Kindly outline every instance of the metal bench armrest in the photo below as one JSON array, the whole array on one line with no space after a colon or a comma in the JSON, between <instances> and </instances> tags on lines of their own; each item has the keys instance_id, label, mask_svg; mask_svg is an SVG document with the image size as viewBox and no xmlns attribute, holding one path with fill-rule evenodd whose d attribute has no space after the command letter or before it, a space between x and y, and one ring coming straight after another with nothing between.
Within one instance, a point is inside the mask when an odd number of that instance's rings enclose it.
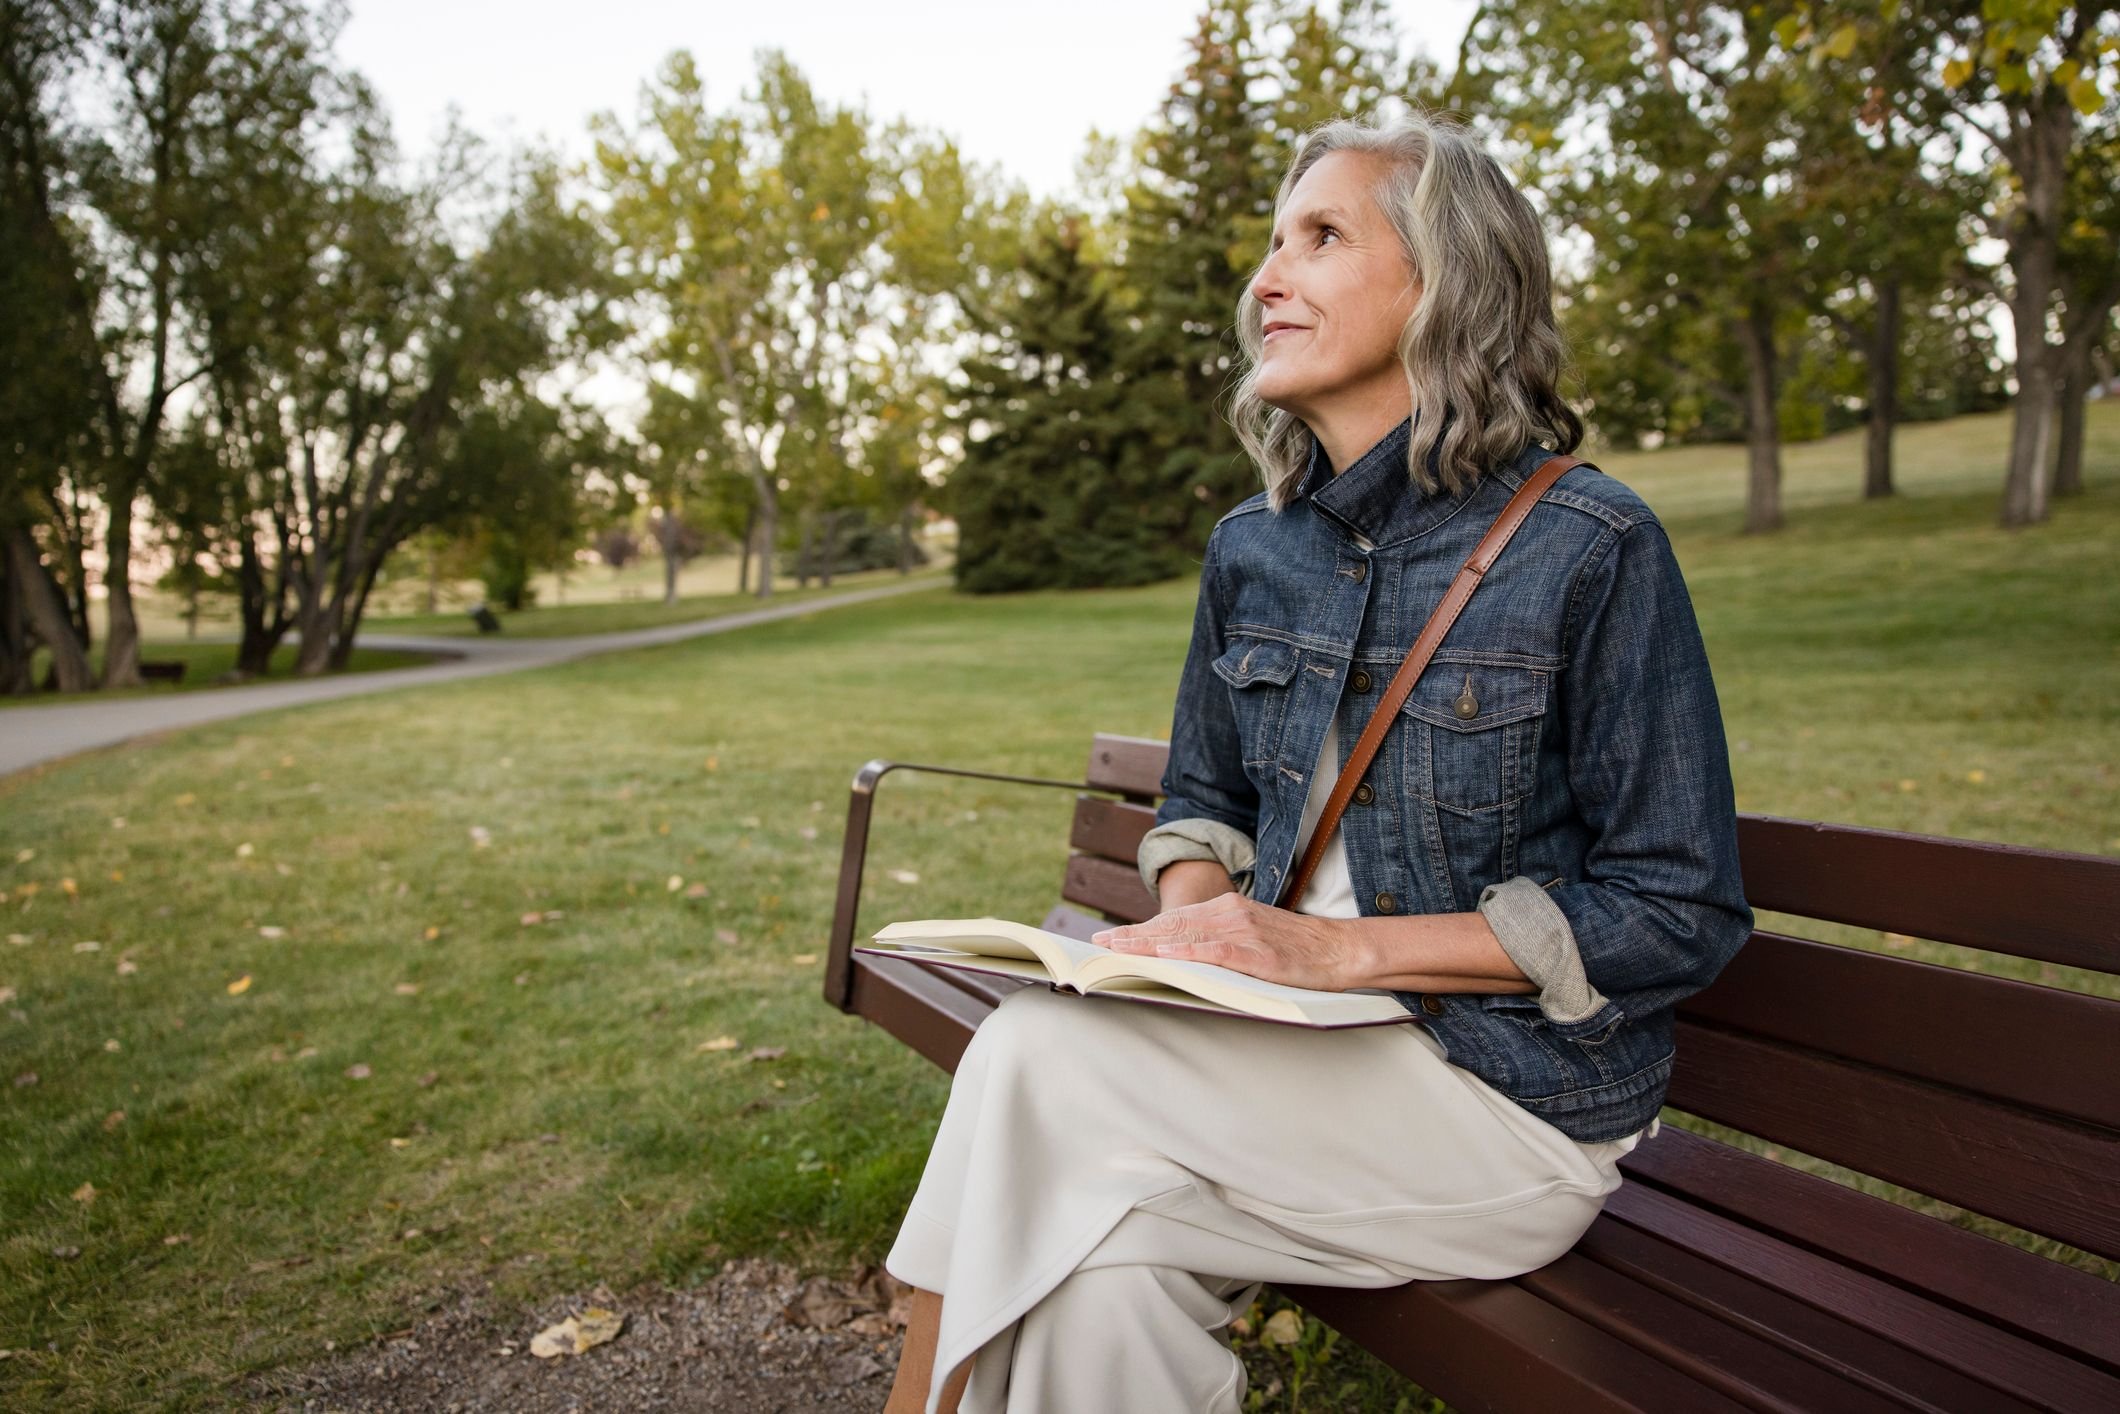
<instances>
[{"instance_id":1,"label":"metal bench armrest","mask_svg":"<svg viewBox=\"0 0 2120 1414\"><path fill-rule=\"evenodd\" d=\"M854 971L851 957L859 907L861 886L875 793L882 777L895 770L960 776L997 782L1111 794L1118 793L1086 782L1059 780L925 764L874 759L859 769L852 784L824 986L824 998L841 1011L851 1010Z\"/></svg>"}]
</instances>

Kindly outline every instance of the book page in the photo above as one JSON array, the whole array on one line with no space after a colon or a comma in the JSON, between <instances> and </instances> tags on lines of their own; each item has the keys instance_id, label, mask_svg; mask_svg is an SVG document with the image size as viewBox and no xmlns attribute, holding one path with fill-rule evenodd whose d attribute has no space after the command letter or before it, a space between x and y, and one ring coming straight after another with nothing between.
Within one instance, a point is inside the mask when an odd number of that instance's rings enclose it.
<instances>
[{"instance_id":1,"label":"book page","mask_svg":"<svg viewBox=\"0 0 2120 1414\"><path fill-rule=\"evenodd\" d=\"M1057 980L1071 980L1081 964L1113 955L1106 948L1005 919L986 917L969 919L919 920L894 923L874 933L873 939L878 945L942 947L989 957L1004 957L1038 961Z\"/></svg>"},{"instance_id":2,"label":"book page","mask_svg":"<svg viewBox=\"0 0 2120 1414\"><path fill-rule=\"evenodd\" d=\"M1107 954L1107 958L1081 965L1077 980L1085 990L1105 990L1130 986L1134 977L1190 992L1234 1010L1285 1020L1337 1024L1366 1019L1396 1019L1409 1013L1390 993L1334 991L1294 987L1201 961L1134 954Z\"/></svg>"},{"instance_id":3,"label":"book page","mask_svg":"<svg viewBox=\"0 0 2120 1414\"><path fill-rule=\"evenodd\" d=\"M1118 952L1009 920L990 918L910 921L892 924L873 935L877 945L942 956L936 948L993 958L1021 959L1020 965L990 970L1073 983L1081 990L1179 991L1207 1001L1215 1007L1283 1021L1328 1024L1400 1019L1408 1015L1402 1004L1387 992L1372 990L1336 992L1292 987L1212 964L1189 960Z\"/></svg>"}]
</instances>

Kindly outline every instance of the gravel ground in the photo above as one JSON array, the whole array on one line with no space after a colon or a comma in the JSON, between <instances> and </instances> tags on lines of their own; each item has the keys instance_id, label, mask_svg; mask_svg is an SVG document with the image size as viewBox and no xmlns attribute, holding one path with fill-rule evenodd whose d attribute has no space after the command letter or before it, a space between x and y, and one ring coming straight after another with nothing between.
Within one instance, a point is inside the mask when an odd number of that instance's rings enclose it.
<instances>
[{"instance_id":1,"label":"gravel ground","mask_svg":"<svg viewBox=\"0 0 2120 1414\"><path fill-rule=\"evenodd\" d=\"M526 1313L495 1312L484 1288L458 1294L412 1328L302 1370L278 1370L256 1377L245 1392L253 1408L319 1414L395 1411L559 1413L563 1411L716 1411L721 1414L793 1414L797 1411L878 1411L885 1403L902 1344L910 1289L875 1266L840 1278L799 1278L792 1267L757 1259L739 1259L695 1290L673 1291L651 1283L619 1295L603 1287L554 1299ZM593 1306L621 1313L624 1323L616 1338L579 1353L540 1358L529 1351L536 1334Z\"/></svg>"}]
</instances>

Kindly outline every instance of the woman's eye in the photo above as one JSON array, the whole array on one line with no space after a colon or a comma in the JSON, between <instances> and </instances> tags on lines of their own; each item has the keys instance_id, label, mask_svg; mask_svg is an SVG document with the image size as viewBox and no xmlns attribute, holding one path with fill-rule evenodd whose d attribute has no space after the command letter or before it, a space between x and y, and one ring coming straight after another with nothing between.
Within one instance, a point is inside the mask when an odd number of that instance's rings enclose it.
<instances>
[{"instance_id":1,"label":"woman's eye","mask_svg":"<svg viewBox=\"0 0 2120 1414\"><path fill-rule=\"evenodd\" d=\"M1337 237L1339 234L1334 228L1328 227L1321 227L1318 239L1321 244L1325 236L1329 234Z\"/></svg>"}]
</instances>

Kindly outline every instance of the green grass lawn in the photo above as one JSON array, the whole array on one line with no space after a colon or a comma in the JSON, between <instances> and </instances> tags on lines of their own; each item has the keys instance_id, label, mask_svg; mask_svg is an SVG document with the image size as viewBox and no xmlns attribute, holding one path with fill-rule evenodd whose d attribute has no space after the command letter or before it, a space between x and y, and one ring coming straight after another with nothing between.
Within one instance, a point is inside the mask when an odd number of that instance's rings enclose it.
<instances>
[{"instance_id":1,"label":"green grass lawn","mask_svg":"<svg viewBox=\"0 0 2120 1414\"><path fill-rule=\"evenodd\" d=\"M24 696L0 695L0 708L117 700L207 690L222 686L214 680L234 667L238 645L232 642L177 640L144 640L141 655L144 661L183 661L186 665L185 677L176 683L155 681L134 688L68 693L37 693ZM368 649L356 646L345 672L363 672L417 665L432 661L432 654ZM293 679L298 644L286 643L274 651L267 673L248 682ZM41 648L32 656L33 679L42 681L49 659L49 651ZM100 641L90 650L90 665L95 672L101 673L105 646Z\"/></svg>"},{"instance_id":2,"label":"green grass lawn","mask_svg":"<svg viewBox=\"0 0 2120 1414\"><path fill-rule=\"evenodd\" d=\"M970 598L939 588L689 643L522 674L288 709L0 781L0 1104L0 1384L0 1406L219 1408L240 1376L411 1325L437 1295L488 1278L502 1302L651 1277L682 1285L736 1254L773 1254L818 1269L882 1257L918 1177L949 1080L885 1034L821 1001L822 961L849 778L876 755L1072 778L1096 729L1164 738L1196 589L1188 578L1135 590ZM1902 501L1798 504L1777 537L1735 535L1736 477L1681 452L1609 463L1663 508L1704 622L1743 810L2120 855L2120 614L2111 567L2120 538L2120 409L2099 409L2091 490L2044 525L2012 533L1994 527L1995 485L1961 485L1910 455ZM1072 796L943 778L894 776L882 794L864 926L901 916L1042 915L1057 891ZM1967 419L1939 447L2000 442L1999 422ZM2012 973L2113 994L2112 983L2025 964ZM1856 442L1841 438L1841 483L1854 487Z\"/></svg>"},{"instance_id":3,"label":"green grass lawn","mask_svg":"<svg viewBox=\"0 0 2120 1414\"><path fill-rule=\"evenodd\" d=\"M891 569L837 575L829 588L814 584L807 588L776 585L772 599L762 602L750 593L703 594L682 598L674 605L665 605L659 597L546 605L500 614L504 634L517 637L560 637L612 632L688 622L769 606L804 601L907 580L948 583L947 569L922 568L904 576ZM379 635L475 636L478 630L466 611L364 618L363 631Z\"/></svg>"}]
</instances>

